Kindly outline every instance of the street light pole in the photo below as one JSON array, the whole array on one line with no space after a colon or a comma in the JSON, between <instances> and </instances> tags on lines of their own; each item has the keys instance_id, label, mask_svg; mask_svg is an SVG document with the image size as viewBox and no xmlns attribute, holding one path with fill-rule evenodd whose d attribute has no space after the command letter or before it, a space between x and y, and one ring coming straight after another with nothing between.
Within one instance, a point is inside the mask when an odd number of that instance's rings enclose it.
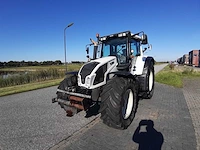
<instances>
[{"instance_id":1,"label":"street light pole","mask_svg":"<svg viewBox=\"0 0 200 150\"><path fill-rule=\"evenodd\" d=\"M67 69L66 58L66 37L65 30L74 24L75 23L71 23L65 27L64 30L64 45L65 59L65 63L66 71L67 73Z\"/></svg>"}]
</instances>

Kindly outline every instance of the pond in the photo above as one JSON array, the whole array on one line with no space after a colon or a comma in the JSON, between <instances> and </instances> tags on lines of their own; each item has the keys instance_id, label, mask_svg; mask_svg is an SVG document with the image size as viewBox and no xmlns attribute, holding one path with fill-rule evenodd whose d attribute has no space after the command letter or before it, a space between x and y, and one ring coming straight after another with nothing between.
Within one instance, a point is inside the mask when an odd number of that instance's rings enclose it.
<instances>
[{"instance_id":1,"label":"pond","mask_svg":"<svg viewBox=\"0 0 200 150\"><path fill-rule=\"evenodd\" d=\"M21 71L22 72L16 71L0 71L0 78L6 79L6 78L19 75L27 74L27 72Z\"/></svg>"}]
</instances>

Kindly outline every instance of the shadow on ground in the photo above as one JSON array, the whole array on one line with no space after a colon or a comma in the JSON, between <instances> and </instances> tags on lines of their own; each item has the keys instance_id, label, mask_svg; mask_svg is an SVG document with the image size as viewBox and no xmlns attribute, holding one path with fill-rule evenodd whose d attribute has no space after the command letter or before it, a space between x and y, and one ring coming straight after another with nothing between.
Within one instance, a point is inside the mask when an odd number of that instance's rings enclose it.
<instances>
[{"instance_id":1,"label":"shadow on ground","mask_svg":"<svg viewBox=\"0 0 200 150\"><path fill-rule=\"evenodd\" d=\"M161 150L162 145L164 141L164 139L162 133L157 131L154 127L154 122L151 120L141 120L133 135L132 139L134 142L139 144L138 150ZM146 131L140 131L143 126L146 127Z\"/></svg>"}]
</instances>

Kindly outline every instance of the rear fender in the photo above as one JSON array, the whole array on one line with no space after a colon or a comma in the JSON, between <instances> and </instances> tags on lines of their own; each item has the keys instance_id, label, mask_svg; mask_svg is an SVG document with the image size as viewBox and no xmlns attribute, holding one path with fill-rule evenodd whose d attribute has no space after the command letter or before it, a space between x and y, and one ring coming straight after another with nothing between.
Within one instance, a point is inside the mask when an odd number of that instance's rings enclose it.
<instances>
[{"instance_id":1,"label":"rear fender","mask_svg":"<svg viewBox=\"0 0 200 150\"><path fill-rule=\"evenodd\" d=\"M138 76L138 77L140 84L140 91L145 92L148 90L147 79L148 68L151 64L152 62L154 66L155 62L153 58L154 57L147 57L145 61L145 62L142 75Z\"/></svg>"},{"instance_id":2,"label":"rear fender","mask_svg":"<svg viewBox=\"0 0 200 150\"><path fill-rule=\"evenodd\" d=\"M144 68L150 66L151 64L152 62L154 66L155 62L155 61L153 57L147 57L145 61Z\"/></svg>"}]
</instances>

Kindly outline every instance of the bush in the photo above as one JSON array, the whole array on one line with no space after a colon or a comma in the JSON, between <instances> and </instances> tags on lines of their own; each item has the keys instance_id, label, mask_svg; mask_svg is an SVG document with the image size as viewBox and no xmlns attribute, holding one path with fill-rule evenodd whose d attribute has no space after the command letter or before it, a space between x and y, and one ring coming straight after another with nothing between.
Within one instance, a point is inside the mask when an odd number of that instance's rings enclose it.
<instances>
[{"instance_id":1,"label":"bush","mask_svg":"<svg viewBox=\"0 0 200 150\"><path fill-rule=\"evenodd\" d=\"M174 70L175 64L170 64L169 66L171 70Z\"/></svg>"},{"instance_id":2,"label":"bush","mask_svg":"<svg viewBox=\"0 0 200 150\"><path fill-rule=\"evenodd\" d=\"M193 67L192 69L185 68L187 69L183 69L185 70L181 73L184 75L189 75L193 73L194 71Z\"/></svg>"}]
</instances>

